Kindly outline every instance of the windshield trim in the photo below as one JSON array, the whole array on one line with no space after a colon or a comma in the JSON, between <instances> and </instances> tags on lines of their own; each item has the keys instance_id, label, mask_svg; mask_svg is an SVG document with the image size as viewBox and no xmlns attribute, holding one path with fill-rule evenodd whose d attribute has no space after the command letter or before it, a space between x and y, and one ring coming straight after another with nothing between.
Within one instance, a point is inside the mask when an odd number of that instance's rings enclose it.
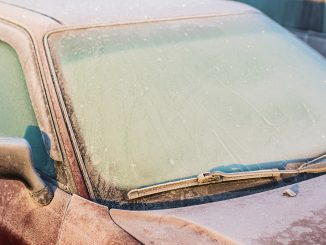
<instances>
[{"instance_id":1,"label":"windshield trim","mask_svg":"<svg viewBox=\"0 0 326 245\"><path fill-rule=\"evenodd\" d=\"M56 28L47 32L44 36L43 41L45 48L46 54L50 53L51 49L49 47L49 38L52 34L57 33L76 30L89 29L107 27L113 27L133 25L146 24L163 22L178 21L186 20L203 19L232 16L251 15L253 14L264 15L256 10L248 10L240 13L222 14L214 14L214 13L202 15L175 16L162 18L157 18L143 19L121 22L112 22L100 24L81 25L75 26L75 25Z\"/></svg>"}]
</instances>

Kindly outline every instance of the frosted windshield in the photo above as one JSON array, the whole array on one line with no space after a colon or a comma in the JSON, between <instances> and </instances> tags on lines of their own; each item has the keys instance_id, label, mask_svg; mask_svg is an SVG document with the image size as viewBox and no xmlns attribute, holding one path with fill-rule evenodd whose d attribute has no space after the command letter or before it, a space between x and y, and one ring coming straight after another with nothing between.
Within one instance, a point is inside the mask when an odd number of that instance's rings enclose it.
<instances>
[{"instance_id":1,"label":"frosted windshield","mask_svg":"<svg viewBox=\"0 0 326 245\"><path fill-rule=\"evenodd\" d=\"M88 169L94 185L104 194L106 184L125 190L191 176L213 169L225 169L229 171L243 171L249 168L262 168L268 166L260 163L313 156L326 151L326 63L323 58L273 22L259 14L244 15L112 26L73 30L52 34L49 39L52 54L68 110Z\"/></svg>"}]
</instances>

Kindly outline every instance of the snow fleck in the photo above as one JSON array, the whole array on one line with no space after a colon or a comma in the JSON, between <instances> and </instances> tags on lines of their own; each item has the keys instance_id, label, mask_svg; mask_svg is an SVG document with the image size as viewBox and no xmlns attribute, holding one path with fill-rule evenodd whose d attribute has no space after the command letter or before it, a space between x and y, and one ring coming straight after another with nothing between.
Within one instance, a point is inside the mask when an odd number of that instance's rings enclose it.
<instances>
[{"instance_id":1,"label":"snow fleck","mask_svg":"<svg viewBox=\"0 0 326 245\"><path fill-rule=\"evenodd\" d=\"M290 197L294 197L298 194L296 192L290 189L286 189L283 193L283 195Z\"/></svg>"},{"instance_id":2,"label":"snow fleck","mask_svg":"<svg viewBox=\"0 0 326 245\"><path fill-rule=\"evenodd\" d=\"M170 159L169 163L171 164L169 165L175 165L175 163L174 159Z\"/></svg>"}]
</instances>

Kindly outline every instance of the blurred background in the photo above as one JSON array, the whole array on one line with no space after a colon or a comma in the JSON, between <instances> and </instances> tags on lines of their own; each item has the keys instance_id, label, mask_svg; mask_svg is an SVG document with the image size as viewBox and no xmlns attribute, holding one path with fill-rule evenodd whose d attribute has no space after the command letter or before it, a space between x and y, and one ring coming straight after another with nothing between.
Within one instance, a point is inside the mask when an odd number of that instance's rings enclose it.
<instances>
[{"instance_id":1,"label":"blurred background","mask_svg":"<svg viewBox=\"0 0 326 245\"><path fill-rule=\"evenodd\" d=\"M297 36L319 52L326 58L326 0L236 0L248 4L258 9L292 32Z\"/></svg>"}]
</instances>

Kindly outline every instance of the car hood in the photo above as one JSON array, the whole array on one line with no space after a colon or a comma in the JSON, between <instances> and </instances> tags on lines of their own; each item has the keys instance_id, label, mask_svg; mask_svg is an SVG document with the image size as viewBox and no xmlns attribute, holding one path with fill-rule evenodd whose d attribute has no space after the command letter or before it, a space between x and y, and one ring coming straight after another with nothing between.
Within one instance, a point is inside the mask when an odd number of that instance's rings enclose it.
<instances>
[{"instance_id":1,"label":"car hood","mask_svg":"<svg viewBox=\"0 0 326 245\"><path fill-rule=\"evenodd\" d=\"M326 244L326 238L326 198L326 175L288 186L260 193L233 199L187 207L154 211L131 211L111 209L109 214L118 225L140 241L146 244L153 242L157 244L176 243L184 244L188 243L197 244L233 244L237 243L246 244L289 244L290 242L308 244ZM291 189L297 194L294 198L283 194L286 189Z\"/></svg>"}]
</instances>

